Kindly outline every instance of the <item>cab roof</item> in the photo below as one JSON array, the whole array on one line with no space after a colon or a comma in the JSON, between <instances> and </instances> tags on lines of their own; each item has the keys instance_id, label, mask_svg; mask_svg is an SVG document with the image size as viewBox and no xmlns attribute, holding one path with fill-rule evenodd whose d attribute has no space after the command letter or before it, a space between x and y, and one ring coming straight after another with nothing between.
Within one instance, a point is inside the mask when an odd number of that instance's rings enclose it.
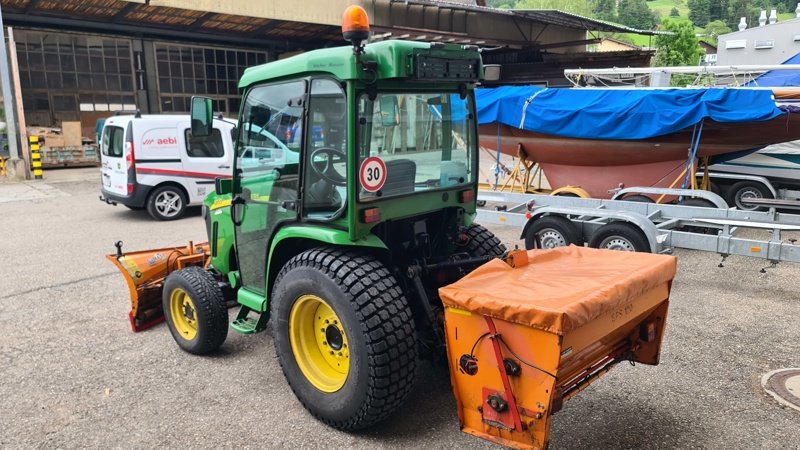
<instances>
[{"instance_id":1,"label":"cab roof","mask_svg":"<svg viewBox=\"0 0 800 450\"><path fill-rule=\"evenodd\" d=\"M249 68L244 73L239 84L239 88L246 88L256 83L284 78L315 74L329 74L341 80L369 78L356 64L352 46L338 47L311 51L280 60ZM403 78L411 76L413 71L409 56L424 51L443 57L463 57L480 58L477 50L468 49L464 46L455 44L440 44L433 47L430 43L396 40L388 40L366 45L362 61L377 61L377 79Z\"/></svg>"}]
</instances>

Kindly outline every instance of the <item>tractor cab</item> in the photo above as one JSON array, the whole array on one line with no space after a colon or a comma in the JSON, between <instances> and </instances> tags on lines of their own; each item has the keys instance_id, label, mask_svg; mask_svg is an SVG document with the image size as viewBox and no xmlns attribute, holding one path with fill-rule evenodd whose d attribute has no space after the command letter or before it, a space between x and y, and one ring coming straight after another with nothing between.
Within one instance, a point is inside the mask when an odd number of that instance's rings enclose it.
<instances>
[{"instance_id":1,"label":"tractor cab","mask_svg":"<svg viewBox=\"0 0 800 450\"><path fill-rule=\"evenodd\" d=\"M236 289L238 301L252 312L267 312L271 285L284 263L300 249L329 244L366 248L404 267L423 258L434 264L464 250L455 245L460 230L470 225L474 214L477 183L477 128L473 90L483 71L477 49L460 45L443 45L392 40L363 46L359 40L356 46L313 51L246 70L240 84L243 94L232 179L217 180L215 192L205 202L213 266L226 273ZM195 96L192 102L193 134L200 137L210 132L211 100ZM245 320L247 310L234 325L244 331L257 331L265 322ZM232 231L219 224L231 220Z\"/></svg>"}]
</instances>

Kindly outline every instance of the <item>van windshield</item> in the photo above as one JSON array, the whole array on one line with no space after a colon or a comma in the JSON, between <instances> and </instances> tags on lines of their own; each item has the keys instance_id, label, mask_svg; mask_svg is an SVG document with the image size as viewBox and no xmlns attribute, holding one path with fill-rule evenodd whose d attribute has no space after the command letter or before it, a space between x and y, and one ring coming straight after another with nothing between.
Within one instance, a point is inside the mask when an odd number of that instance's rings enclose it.
<instances>
[{"instance_id":1,"label":"van windshield","mask_svg":"<svg viewBox=\"0 0 800 450\"><path fill-rule=\"evenodd\" d=\"M359 179L361 186L359 197L362 202L384 197L407 194L472 183L475 176L475 143L473 110L470 97L462 97L457 93L408 92L404 93L380 93L373 101L365 94L360 97L358 102L359 126Z\"/></svg>"}]
</instances>

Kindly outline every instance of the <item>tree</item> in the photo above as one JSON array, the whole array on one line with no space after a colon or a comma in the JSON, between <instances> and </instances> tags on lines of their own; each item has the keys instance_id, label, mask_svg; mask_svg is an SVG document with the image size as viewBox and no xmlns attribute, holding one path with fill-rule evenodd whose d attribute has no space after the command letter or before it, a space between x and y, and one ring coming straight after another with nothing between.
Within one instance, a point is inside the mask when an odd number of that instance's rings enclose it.
<instances>
[{"instance_id":1,"label":"tree","mask_svg":"<svg viewBox=\"0 0 800 450\"><path fill-rule=\"evenodd\" d=\"M710 21L710 14L711 0L688 0L687 5L689 9L689 13L688 16L691 21L698 26L702 26Z\"/></svg>"},{"instance_id":2,"label":"tree","mask_svg":"<svg viewBox=\"0 0 800 450\"><path fill-rule=\"evenodd\" d=\"M617 20L616 13L616 0L590 0L593 5L592 10L595 17L599 19L613 22Z\"/></svg>"},{"instance_id":3,"label":"tree","mask_svg":"<svg viewBox=\"0 0 800 450\"><path fill-rule=\"evenodd\" d=\"M646 30L652 28L656 23L657 19L655 14L647 5L645 0L620 0L618 6L618 19L621 23L634 28Z\"/></svg>"},{"instance_id":4,"label":"tree","mask_svg":"<svg viewBox=\"0 0 800 450\"><path fill-rule=\"evenodd\" d=\"M694 25L690 22L683 20L677 20L669 18L665 18L662 23L661 30L674 33L671 35L660 35L656 37L655 43L657 50L654 62L656 66L670 66L697 65L704 52L700 46L694 32Z\"/></svg>"},{"instance_id":5,"label":"tree","mask_svg":"<svg viewBox=\"0 0 800 450\"><path fill-rule=\"evenodd\" d=\"M732 32L731 28L726 25L723 21L719 20L715 20L707 24L705 28L704 32L707 38L711 39L716 46L718 36Z\"/></svg>"},{"instance_id":6,"label":"tree","mask_svg":"<svg viewBox=\"0 0 800 450\"><path fill-rule=\"evenodd\" d=\"M737 27L741 17L745 17L749 28L750 27L758 26L758 19L760 12L758 7L751 6L751 0L730 0L727 10L727 14L722 19L727 25L733 29Z\"/></svg>"},{"instance_id":7,"label":"tree","mask_svg":"<svg viewBox=\"0 0 800 450\"><path fill-rule=\"evenodd\" d=\"M670 17L679 17L680 15L680 14L679 10L675 7L673 7L670 11Z\"/></svg>"}]
</instances>

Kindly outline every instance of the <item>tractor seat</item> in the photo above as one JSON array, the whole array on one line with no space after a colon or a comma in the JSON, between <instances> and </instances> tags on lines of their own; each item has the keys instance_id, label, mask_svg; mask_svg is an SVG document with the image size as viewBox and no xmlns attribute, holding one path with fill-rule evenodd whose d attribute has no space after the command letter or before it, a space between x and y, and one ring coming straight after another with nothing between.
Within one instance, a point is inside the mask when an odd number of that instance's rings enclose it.
<instances>
[{"instance_id":1,"label":"tractor seat","mask_svg":"<svg viewBox=\"0 0 800 450\"><path fill-rule=\"evenodd\" d=\"M408 194L414 192L416 172L416 164L413 160L407 159L399 159L395 160L390 160L385 162L386 168L386 180L381 190L382 196L390 196Z\"/></svg>"}]
</instances>

